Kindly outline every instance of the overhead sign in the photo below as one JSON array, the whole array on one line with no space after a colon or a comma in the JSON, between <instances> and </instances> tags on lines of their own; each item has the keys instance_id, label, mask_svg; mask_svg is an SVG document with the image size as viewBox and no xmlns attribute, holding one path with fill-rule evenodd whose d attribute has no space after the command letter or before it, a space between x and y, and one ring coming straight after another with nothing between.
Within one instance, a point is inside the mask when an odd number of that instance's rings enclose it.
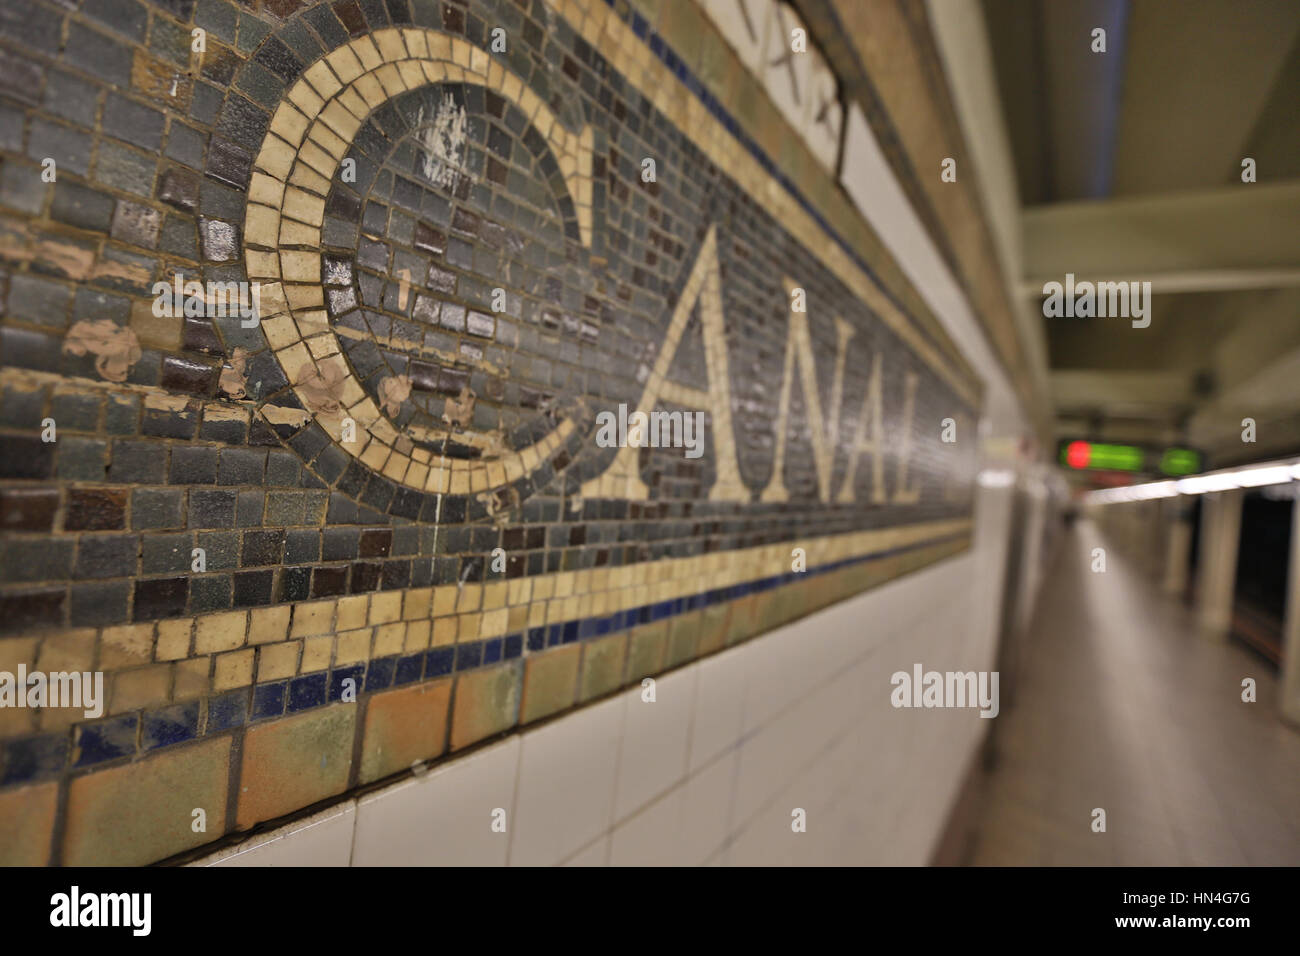
<instances>
[{"instance_id":1,"label":"overhead sign","mask_svg":"<svg viewBox=\"0 0 1300 956\"><path fill-rule=\"evenodd\" d=\"M1182 447L1154 448L1138 445L1093 442L1082 440L1071 440L1060 443L1059 462L1072 469L1079 470L1136 472L1154 472L1173 477L1197 473L1203 469L1203 459L1199 452Z\"/></svg>"}]
</instances>

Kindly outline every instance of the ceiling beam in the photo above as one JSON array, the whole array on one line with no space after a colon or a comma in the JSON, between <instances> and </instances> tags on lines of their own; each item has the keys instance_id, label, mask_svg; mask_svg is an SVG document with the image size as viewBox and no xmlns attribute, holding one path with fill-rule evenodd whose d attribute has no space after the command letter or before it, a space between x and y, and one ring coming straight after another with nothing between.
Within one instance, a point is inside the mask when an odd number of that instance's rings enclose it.
<instances>
[{"instance_id":1,"label":"ceiling beam","mask_svg":"<svg viewBox=\"0 0 1300 956\"><path fill-rule=\"evenodd\" d=\"M1256 157L1262 182L1278 176L1278 167L1267 162L1267 157L1247 151L1252 131L1263 117L1294 46L1300 24L1294 0L1176 0L1133 0L1128 25L1128 43L1115 174L1115 196L1138 195L1230 184L1239 177L1241 158ZM1268 120L1283 127L1295 125L1295 87L1282 99L1290 108Z\"/></svg>"},{"instance_id":2,"label":"ceiling beam","mask_svg":"<svg viewBox=\"0 0 1300 956\"><path fill-rule=\"evenodd\" d=\"M1121 371L1098 369L1094 370L1054 370L1050 375L1051 394L1056 407L1062 410L1084 408L1103 410L1131 409L1154 406L1161 408L1172 406L1185 406L1194 401L1191 373L1175 371Z\"/></svg>"},{"instance_id":3,"label":"ceiling beam","mask_svg":"<svg viewBox=\"0 0 1300 956\"><path fill-rule=\"evenodd\" d=\"M1023 295L1041 297L1044 284L1074 273L1076 281L1151 281L1153 293L1300 286L1300 243L1295 242L1295 224L1300 221L1300 180L1276 184L1249 184L1148 197L1056 204L1029 208L1022 214L1024 262Z\"/></svg>"},{"instance_id":4,"label":"ceiling beam","mask_svg":"<svg viewBox=\"0 0 1300 956\"><path fill-rule=\"evenodd\" d=\"M934 36L948 79L956 115L974 158L973 178L997 253L998 263L1037 399L1045 399L1048 393L1047 378L1048 362L1046 332L1037 312L1016 291L1016 283L1023 272L1020 223L1021 203L1017 193L1016 174L994 67L994 55L977 0L928 0L927 8ZM1048 409L1038 409L1040 433L1047 434Z\"/></svg>"}]
</instances>

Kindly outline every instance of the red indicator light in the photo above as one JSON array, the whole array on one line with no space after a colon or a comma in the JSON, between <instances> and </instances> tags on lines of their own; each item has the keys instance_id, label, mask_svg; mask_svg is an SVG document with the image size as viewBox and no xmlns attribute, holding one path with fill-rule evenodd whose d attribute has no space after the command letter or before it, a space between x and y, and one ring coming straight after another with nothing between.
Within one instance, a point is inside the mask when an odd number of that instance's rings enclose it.
<instances>
[{"instance_id":1,"label":"red indicator light","mask_svg":"<svg viewBox=\"0 0 1300 956\"><path fill-rule=\"evenodd\" d=\"M1091 447L1089 443L1084 441L1074 441L1067 446L1066 461L1069 466L1076 469L1082 469L1087 467L1090 459Z\"/></svg>"}]
</instances>

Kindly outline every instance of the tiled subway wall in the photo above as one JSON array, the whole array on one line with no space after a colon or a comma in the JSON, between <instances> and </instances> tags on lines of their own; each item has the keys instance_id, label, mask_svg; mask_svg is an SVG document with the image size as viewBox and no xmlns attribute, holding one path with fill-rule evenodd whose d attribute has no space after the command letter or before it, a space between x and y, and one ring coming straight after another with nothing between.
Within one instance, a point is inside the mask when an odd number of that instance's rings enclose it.
<instances>
[{"instance_id":1,"label":"tiled subway wall","mask_svg":"<svg viewBox=\"0 0 1300 956\"><path fill-rule=\"evenodd\" d=\"M724 3L582 0L241 0L0 0L0 528L0 673L102 672L104 713L36 705L0 707L0 863L152 863L445 758L450 772L518 751L520 781L542 740L592 725L621 740L625 687L670 670L664 688L686 688L718 660L757 660L747 640L899 577L969 552L974 528L976 433L986 379L834 179L824 127L748 62ZM678 427L676 447L640 447L621 424L639 412L702 417L701 446ZM476 756L456 753L573 708L584 709ZM823 657L828 681L863 650L841 634ZM762 48L789 26L781 7ZM812 708L822 684L794 684ZM812 88L838 109L824 76ZM559 846L522 855L555 862Z\"/></svg>"},{"instance_id":2,"label":"tiled subway wall","mask_svg":"<svg viewBox=\"0 0 1300 956\"><path fill-rule=\"evenodd\" d=\"M981 532L966 553L681 668L656 681L653 704L639 687L456 760L204 857L196 865L240 866L583 865L912 865L929 861L939 829L980 740L981 722L968 713L933 711L922 722L888 704L889 675L900 659L951 660L963 668L983 669L991 656L1005 538L997 535L1009 503L1002 491L981 496ZM807 832L793 833L790 816L797 807L806 813ZM950 656L954 634L964 636L959 656Z\"/></svg>"}]
</instances>

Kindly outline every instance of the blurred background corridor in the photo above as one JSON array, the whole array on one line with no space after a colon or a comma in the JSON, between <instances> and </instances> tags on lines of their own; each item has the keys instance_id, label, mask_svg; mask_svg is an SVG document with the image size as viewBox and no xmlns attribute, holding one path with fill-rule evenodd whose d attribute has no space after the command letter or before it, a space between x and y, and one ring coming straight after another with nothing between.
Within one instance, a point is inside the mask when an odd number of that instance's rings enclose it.
<instances>
[{"instance_id":1,"label":"blurred background corridor","mask_svg":"<svg viewBox=\"0 0 1300 956\"><path fill-rule=\"evenodd\" d=\"M1092 572L1092 550L1107 543L1093 521L1083 521L1068 534L1046 579L1030 626L1015 706L1003 713L991 737L983 794L967 862L977 865L1132 865L1193 866L1294 865L1300 837L1296 800L1300 787L1300 735L1277 720L1281 690L1274 667L1243 641L1211 641L1198 638L1195 617L1178 597L1170 597L1129 555L1116 555L1104 575ZM1096 807L1124 808L1122 819L1111 818L1116 840L1100 841L1076 824ZM1242 706L1241 680L1255 680L1260 706Z\"/></svg>"}]
</instances>

